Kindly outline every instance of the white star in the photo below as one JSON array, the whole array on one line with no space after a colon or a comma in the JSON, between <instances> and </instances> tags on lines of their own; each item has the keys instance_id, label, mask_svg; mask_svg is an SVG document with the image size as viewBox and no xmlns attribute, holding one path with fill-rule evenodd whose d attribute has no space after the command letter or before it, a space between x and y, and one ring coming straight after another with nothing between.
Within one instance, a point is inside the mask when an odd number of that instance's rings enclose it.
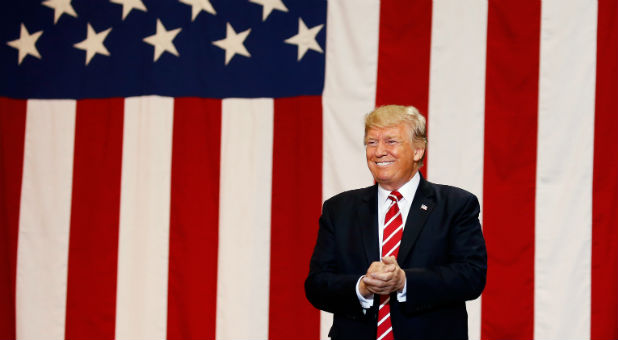
<instances>
[{"instance_id":1,"label":"white star","mask_svg":"<svg viewBox=\"0 0 618 340\"><path fill-rule=\"evenodd\" d=\"M106 56L110 56L109 52L103 44L104 41L111 30L111 27L106 30L96 33L89 22L87 25L87 38L79 43L74 44L74 47L78 49L85 50L86 54L85 64L88 65L91 59L98 53Z\"/></svg>"},{"instance_id":2,"label":"white star","mask_svg":"<svg viewBox=\"0 0 618 340\"><path fill-rule=\"evenodd\" d=\"M157 19L156 30L156 34L147 37L143 39L143 41L154 46L154 61L156 62L162 53L166 51L176 56L180 56L174 45L172 41L181 30L181 28L179 28L168 31L166 29L161 22L160 19Z\"/></svg>"},{"instance_id":3,"label":"white star","mask_svg":"<svg viewBox=\"0 0 618 340\"><path fill-rule=\"evenodd\" d=\"M129 13L134 9L137 9L146 12L147 10L142 1L140 0L110 0L111 3L120 4L122 5L123 9L122 19L124 20Z\"/></svg>"},{"instance_id":4,"label":"white star","mask_svg":"<svg viewBox=\"0 0 618 340\"><path fill-rule=\"evenodd\" d=\"M31 55L37 58L42 59L35 45L37 41L43 32L44 31L38 31L30 35L23 23L21 25L20 38L12 41L7 42L7 46L8 45L18 50L18 66L27 55Z\"/></svg>"},{"instance_id":5,"label":"white star","mask_svg":"<svg viewBox=\"0 0 618 340\"><path fill-rule=\"evenodd\" d=\"M285 40L286 43L292 44L296 44L298 47L298 61L301 60L308 49L311 49L321 53L323 53L322 49L315 39L317 35L323 26L323 24L315 26L309 29L307 28L305 24L301 18L299 18L299 29L298 34Z\"/></svg>"},{"instance_id":6,"label":"white star","mask_svg":"<svg viewBox=\"0 0 618 340\"><path fill-rule=\"evenodd\" d=\"M71 4L71 0L47 0L43 2L43 5L54 9L54 23L56 23L62 14L66 13L74 17L77 17L77 15L73 8Z\"/></svg>"},{"instance_id":7,"label":"white star","mask_svg":"<svg viewBox=\"0 0 618 340\"><path fill-rule=\"evenodd\" d=\"M250 33L251 29L246 30L237 34L234 30L230 23L227 23L226 30L226 38L218 41L214 41L213 44L225 50L225 64L226 66L236 53L247 57L251 57L250 53L247 50L243 44L244 41Z\"/></svg>"},{"instance_id":8,"label":"white star","mask_svg":"<svg viewBox=\"0 0 618 340\"><path fill-rule=\"evenodd\" d=\"M259 4L263 6L263 14L262 12L263 21L267 20L266 19L273 10L274 9L276 9L284 12L288 12L288 11L287 7L283 4L282 0L248 0L251 2Z\"/></svg>"},{"instance_id":9,"label":"white star","mask_svg":"<svg viewBox=\"0 0 618 340\"><path fill-rule=\"evenodd\" d=\"M216 12L213 7L209 0L179 0L180 2L191 6L192 8L192 20L193 22L195 18L202 10L214 15L217 13Z\"/></svg>"}]
</instances>

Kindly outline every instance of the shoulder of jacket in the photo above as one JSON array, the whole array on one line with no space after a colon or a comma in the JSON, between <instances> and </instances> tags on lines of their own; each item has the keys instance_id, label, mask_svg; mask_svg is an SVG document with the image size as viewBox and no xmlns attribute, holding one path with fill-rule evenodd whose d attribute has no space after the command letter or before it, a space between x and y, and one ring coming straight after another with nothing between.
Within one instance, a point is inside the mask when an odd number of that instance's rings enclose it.
<instances>
[{"instance_id":1,"label":"shoulder of jacket","mask_svg":"<svg viewBox=\"0 0 618 340\"><path fill-rule=\"evenodd\" d=\"M324 202L324 205L335 205L342 204L346 202L354 201L368 197L369 197L373 194L374 190L377 195L377 185L373 185L363 188L355 189L342 192L331 197Z\"/></svg>"},{"instance_id":2,"label":"shoulder of jacket","mask_svg":"<svg viewBox=\"0 0 618 340\"><path fill-rule=\"evenodd\" d=\"M430 187L436 192L437 196L442 197L457 199L468 200L478 200L476 196L471 192L461 188L455 186L442 184L433 183L426 180L426 184Z\"/></svg>"}]
</instances>

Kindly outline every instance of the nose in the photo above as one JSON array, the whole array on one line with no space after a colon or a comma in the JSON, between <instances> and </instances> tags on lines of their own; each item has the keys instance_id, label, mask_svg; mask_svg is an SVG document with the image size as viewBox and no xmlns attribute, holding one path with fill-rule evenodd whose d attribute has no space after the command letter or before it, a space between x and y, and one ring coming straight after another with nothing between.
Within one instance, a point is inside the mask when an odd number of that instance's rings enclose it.
<instances>
[{"instance_id":1,"label":"nose","mask_svg":"<svg viewBox=\"0 0 618 340\"><path fill-rule=\"evenodd\" d=\"M385 156L387 153L387 149L385 144L383 141L379 141L377 144L376 149L376 156L381 157L381 156Z\"/></svg>"}]
</instances>

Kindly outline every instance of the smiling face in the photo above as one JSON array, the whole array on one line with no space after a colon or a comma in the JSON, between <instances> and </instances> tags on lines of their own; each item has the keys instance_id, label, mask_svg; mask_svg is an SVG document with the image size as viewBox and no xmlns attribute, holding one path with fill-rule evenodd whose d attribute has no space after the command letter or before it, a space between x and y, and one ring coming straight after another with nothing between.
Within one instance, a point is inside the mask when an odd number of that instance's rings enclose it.
<instances>
[{"instance_id":1,"label":"smiling face","mask_svg":"<svg viewBox=\"0 0 618 340\"><path fill-rule=\"evenodd\" d=\"M421 159L424 153L424 146L415 146L410 139L410 135L408 127L404 122L397 125L383 128L377 127L368 128L365 141L367 164L376 182L380 184L384 189L391 190L397 190L412 178L418 169L418 163Z\"/></svg>"}]
</instances>

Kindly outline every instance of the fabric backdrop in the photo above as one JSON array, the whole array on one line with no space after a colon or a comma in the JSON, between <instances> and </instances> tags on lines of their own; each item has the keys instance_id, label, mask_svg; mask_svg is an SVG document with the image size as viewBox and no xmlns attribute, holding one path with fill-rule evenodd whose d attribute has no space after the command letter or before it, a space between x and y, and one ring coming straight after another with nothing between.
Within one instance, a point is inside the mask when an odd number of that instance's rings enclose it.
<instances>
[{"instance_id":1,"label":"fabric backdrop","mask_svg":"<svg viewBox=\"0 0 618 340\"><path fill-rule=\"evenodd\" d=\"M378 104L416 105L428 119L429 148L424 174L431 181L459 186L479 196L489 257L487 286L481 298L468 304L471 339L618 339L618 7L615 0L465 0L306 0L160 0L32 0L3 3L0 21L0 339L206 339L325 339L332 316L315 310L304 298L303 284L316 234L322 201L338 192L373 184L364 160L362 117Z\"/></svg>"}]
</instances>

